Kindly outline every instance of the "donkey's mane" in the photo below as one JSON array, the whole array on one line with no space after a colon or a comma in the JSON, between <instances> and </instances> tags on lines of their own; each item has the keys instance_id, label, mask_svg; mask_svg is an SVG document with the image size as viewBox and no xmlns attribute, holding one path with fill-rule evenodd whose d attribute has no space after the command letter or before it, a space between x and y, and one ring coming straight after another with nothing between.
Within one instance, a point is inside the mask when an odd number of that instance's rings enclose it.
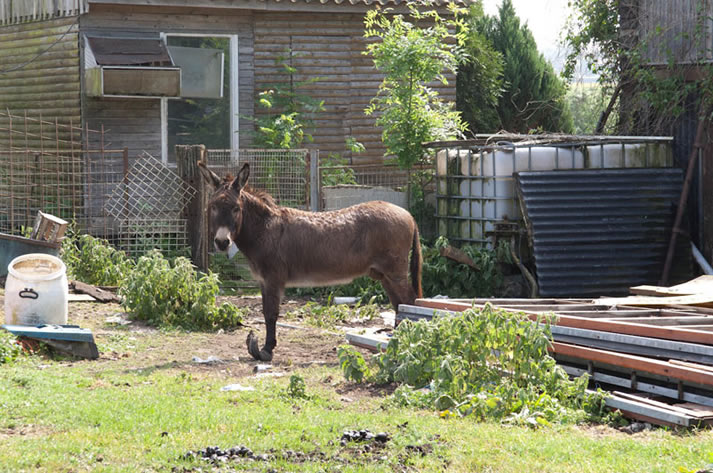
<instances>
[{"instance_id":1,"label":"donkey's mane","mask_svg":"<svg viewBox=\"0 0 713 473\"><path fill-rule=\"evenodd\" d=\"M269 207L276 207L278 206L274 198L267 192L263 190L254 188L249 185L247 185L241 190L246 192L261 201L265 205ZM230 185L235 178L231 174L227 174L223 179L223 187L228 189Z\"/></svg>"}]
</instances>

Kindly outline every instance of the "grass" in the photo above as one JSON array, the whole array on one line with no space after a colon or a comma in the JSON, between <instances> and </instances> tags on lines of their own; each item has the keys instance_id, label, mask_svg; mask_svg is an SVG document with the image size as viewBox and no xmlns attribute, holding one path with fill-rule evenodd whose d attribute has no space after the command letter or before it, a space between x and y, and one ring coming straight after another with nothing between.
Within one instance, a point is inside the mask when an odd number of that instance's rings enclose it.
<instances>
[{"instance_id":1,"label":"grass","mask_svg":"<svg viewBox=\"0 0 713 473\"><path fill-rule=\"evenodd\" d=\"M244 332L222 334L159 330L133 326L122 327L103 323L106 315L115 315L118 306L71 305L70 321L92 329L103 357L94 361L79 361L42 354L0 365L0 472L196 472L200 471L301 472L526 472L669 472L692 473L713 463L713 433L710 429L686 432L658 429L630 435L605 426L555 426L536 430L459 418L441 418L436 412L393 407L384 393L345 381L332 348L344 342L334 334L316 339L317 328L282 330L274 370L288 373L280 378L257 378L251 373L253 362L245 360ZM241 445L270 456L268 461L240 460L214 469L202 459L184 459L186 453L215 445L223 449ZM391 434L386 446L369 451L361 444L340 445L343 431L364 429ZM288 388L291 375L298 375L305 380L306 399L289 397ZM194 354L203 358L218 353L226 363L201 367L189 361ZM223 386L235 383L254 387L254 391L220 391ZM288 451L307 453L306 459L288 458ZM289 352L290 347L307 349L307 356ZM306 360L326 360L304 368Z\"/></svg>"},{"instance_id":2,"label":"grass","mask_svg":"<svg viewBox=\"0 0 713 473\"><path fill-rule=\"evenodd\" d=\"M606 428L566 426L536 430L455 418L442 419L435 413L389 407L382 397L365 397L356 402L347 402L333 389L336 382L345 387L335 368L317 367L297 371L305 380L310 399L291 399L286 393L288 377L262 380L252 378L239 381L256 389L248 392L221 392L227 380L213 373L188 374L180 370L130 370L87 372L85 363L50 362L28 359L0 369L0 471L100 471L111 472L170 471L174 467L194 468L207 465L201 460L183 460L183 454L213 445L226 448L243 444L258 454L273 454L277 457L265 463L245 459L230 465L237 471L356 471L461 471L520 472L525 471L576 472L631 471L654 472L696 471L712 460L713 442L711 431L677 433L662 429L631 436ZM340 446L341 433L349 428L388 432L392 439L381 452L362 452L358 445ZM280 455L280 451L324 452L324 460L294 464ZM413 447L425 447L426 455L422 456Z\"/></svg>"}]
</instances>

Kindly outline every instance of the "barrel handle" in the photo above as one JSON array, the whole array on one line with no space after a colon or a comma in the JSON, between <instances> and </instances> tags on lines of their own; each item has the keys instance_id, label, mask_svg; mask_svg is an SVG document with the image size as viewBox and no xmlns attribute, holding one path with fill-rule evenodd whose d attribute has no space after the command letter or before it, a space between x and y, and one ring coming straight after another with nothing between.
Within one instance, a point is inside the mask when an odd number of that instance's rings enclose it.
<instances>
[{"instance_id":1,"label":"barrel handle","mask_svg":"<svg viewBox=\"0 0 713 473\"><path fill-rule=\"evenodd\" d=\"M34 289L30 288L25 288L25 289L19 292L19 297L23 298L36 299L40 296L39 295Z\"/></svg>"}]
</instances>

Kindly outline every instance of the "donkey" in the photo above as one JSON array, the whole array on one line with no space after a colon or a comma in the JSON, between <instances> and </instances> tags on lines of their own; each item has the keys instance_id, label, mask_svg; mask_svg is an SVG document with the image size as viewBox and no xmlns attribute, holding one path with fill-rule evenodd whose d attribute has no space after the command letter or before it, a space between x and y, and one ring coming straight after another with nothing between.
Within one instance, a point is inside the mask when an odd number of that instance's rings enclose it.
<instances>
[{"instance_id":1,"label":"donkey","mask_svg":"<svg viewBox=\"0 0 713 473\"><path fill-rule=\"evenodd\" d=\"M252 275L260 283L266 331L266 343L260 350L257 337L251 332L247 338L248 353L258 361L271 361L276 343L276 327L281 299L286 287L306 287L345 284L362 275L367 275L381 282L394 308L403 303L412 304L417 297L422 297L421 280L421 250L417 225L410 213L402 208L386 202L373 201L330 212L310 212L279 206L268 193L247 187L250 170L248 163L244 164L235 178L229 175L221 179L202 162L198 162L199 168L203 178L213 192L208 205L211 235L217 252L230 252L235 246L246 256ZM408 283L409 251L411 255L410 263L411 284Z\"/></svg>"}]
</instances>

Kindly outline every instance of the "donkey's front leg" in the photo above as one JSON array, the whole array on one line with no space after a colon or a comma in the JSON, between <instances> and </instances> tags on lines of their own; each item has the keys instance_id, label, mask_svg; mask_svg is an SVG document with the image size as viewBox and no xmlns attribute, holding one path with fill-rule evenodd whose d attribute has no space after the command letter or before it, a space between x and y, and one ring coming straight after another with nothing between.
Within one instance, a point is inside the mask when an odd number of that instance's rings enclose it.
<instances>
[{"instance_id":1,"label":"donkey's front leg","mask_svg":"<svg viewBox=\"0 0 713 473\"><path fill-rule=\"evenodd\" d=\"M273 350L276 345L276 324L279 313L279 308L282 292L282 288L278 285L273 285L263 284L261 289L263 305L263 311L266 328L266 341L264 346L260 351L258 338L251 331L248 336L247 343L249 352L253 358L259 361L271 361L273 356Z\"/></svg>"}]
</instances>

